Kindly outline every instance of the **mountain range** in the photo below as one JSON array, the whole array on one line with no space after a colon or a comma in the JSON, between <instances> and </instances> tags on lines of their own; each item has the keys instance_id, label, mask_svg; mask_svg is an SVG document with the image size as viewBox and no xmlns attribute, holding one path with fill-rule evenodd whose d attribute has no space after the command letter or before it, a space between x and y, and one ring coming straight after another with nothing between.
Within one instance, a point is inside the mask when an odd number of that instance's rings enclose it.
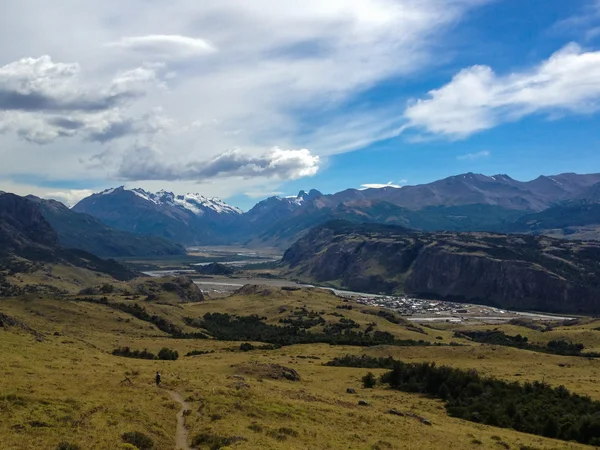
<instances>
[{"instance_id":1,"label":"mountain range","mask_svg":"<svg viewBox=\"0 0 600 450\"><path fill-rule=\"evenodd\" d=\"M198 194L177 195L164 191L152 193L139 189L114 188L87 197L73 207L72 211L89 215L116 229L141 235L157 236L187 245L244 244L252 246L274 246L285 249L313 227L336 219L398 225L424 231L485 231L544 234L574 238L600 238L600 174L581 174L568 173L551 176L541 176L532 181L522 182L505 175L488 176L479 174L467 173L426 184L397 188L388 186L361 190L350 189L327 196L316 190L302 191L295 197L271 197L260 202L246 213L215 198L207 198Z\"/></svg>"}]
</instances>

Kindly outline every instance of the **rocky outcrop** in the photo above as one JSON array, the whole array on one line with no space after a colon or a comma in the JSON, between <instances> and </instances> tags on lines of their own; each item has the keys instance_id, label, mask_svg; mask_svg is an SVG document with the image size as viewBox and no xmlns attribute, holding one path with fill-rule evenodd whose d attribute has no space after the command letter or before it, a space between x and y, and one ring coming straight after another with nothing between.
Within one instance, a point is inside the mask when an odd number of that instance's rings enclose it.
<instances>
[{"instance_id":1,"label":"rocky outcrop","mask_svg":"<svg viewBox=\"0 0 600 450\"><path fill-rule=\"evenodd\" d=\"M161 301L163 294L174 294L180 302L191 303L200 302L206 300L198 286L188 277L181 276L179 277L170 277L145 279L141 279L132 283L137 294L147 295L147 300Z\"/></svg>"},{"instance_id":2,"label":"rocky outcrop","mask_svg":"<svg viewBox=\"0 0 600 450\"><path fill-rule=\"evenodd\" d=\"M196 272L203 275L220 275L227 276L232 275L236 272L231 266L219 263L214 262L209 264L195 267Z\"/></svg>"},{"instance_id":3,"label":"rocky outcrop","mask_svg":"<svg viewBox=\"0 0 600 450\"><path fill-rule=\"evenodd\" d=\"M326 283L361 292L384 293L404 292L417 296L491 305L506 308L552 312L593 314L600 313L600 242L569 242L541 236L506 235L486 233L421 233L398 227L365 224L357 225L337 220L315 229L295 244L285 253L282 261L291 276L309 282Z\"/></svg>"}]
</instances>

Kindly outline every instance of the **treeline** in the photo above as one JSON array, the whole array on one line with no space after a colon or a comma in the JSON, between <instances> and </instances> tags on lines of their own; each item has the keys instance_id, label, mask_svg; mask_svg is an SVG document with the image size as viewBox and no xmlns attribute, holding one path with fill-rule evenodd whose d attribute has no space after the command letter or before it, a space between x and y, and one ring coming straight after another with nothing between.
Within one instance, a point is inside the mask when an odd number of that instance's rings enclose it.
<instances>
[{"instance_id":1,"label":"treeline","mask_svg":"<svg viewBox=\"0 0 600 450\"><path fill-rule=\"evenodd\" d=\"M524 383L509 382L481 376L474 370L464 370L427 363L408 364L393 360L393 368L379 379L380 383L388 385L392 388L406 392L423 394L443 400L449 415L466 420L497 427L510 428L522 432L568 441L574 441L591 445L600 445L600 403L587 397L569 392L563 385L555 388L543 382ZM347 356L331 361L328 365L366 368L389 367L390 358L379 358Z\"/></svg>"},{"instance_id":2,"label":"treeline","mask_svg":"<svg viewBox=\"0 0 600 450\"><path fill-rule=\"evenodd\" d=\"M279 326L265 323L266 318L255 315L247 316L232 316L226 313L206 313L201 320L195 320L195 325L204 329L216 339L232 341L255 341L284 346L288 345L314 343L324 343L335 345L369 346L382 345L419 346L433 345L429 342L420 340L397 340L391 333L378 331L367 333L353 330L358 325L348 319L325 326L322 332L310 332L299 326Z\"/></svg>"},{"instance_id":3,"label":"treeline","mask_svg":"<svg viewBox=\"0 0 600 450\"><path fill-rule=\"evenodd\" d=\"M467 331L455 332L455 337L466 337L476 342L493 345L507 346L527 350L564 356L579 356L596 358L600 357L600 353L590 352L582 353L584 346L583 344L573 343L563 339L557 339L549 341L545 346L529 343L528 338L519 334L515 336L510 336L499 330L491 331Z\"/></svg>"},{"instance_id":4,"label":"treeline","mask_svg":"<svg viewBox=\"0 0 600 450\"><path fill-rule=\"evenodd\" d=\"M146 349L142 350L133 350L128 347L117 348L111 353L116 356L141 359L156 360L176 360L180 357L177 351L165 347L161 349L157 355L151 352Z\"/></svg>"}]
</instances>

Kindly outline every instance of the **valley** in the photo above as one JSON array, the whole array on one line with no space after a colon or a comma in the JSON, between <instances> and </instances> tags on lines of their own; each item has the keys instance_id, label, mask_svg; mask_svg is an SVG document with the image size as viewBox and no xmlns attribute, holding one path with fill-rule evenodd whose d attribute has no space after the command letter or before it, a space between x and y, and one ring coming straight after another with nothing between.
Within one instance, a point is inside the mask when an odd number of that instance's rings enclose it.
<instances>
[{"instance_id":1,"label":"valley","mask_svg":"<svg viewBox=\"0 0 600 450\"><path fill-rule=\"evenodd\" d=\"M0 0L0 390L0 450L600 450L600 0L328 0L86 1Z\"/></svg>"},{"instance_id":2,"label":"valley","mask_svg":"<svg viewBox=\"0 0 600 450\"><path fill-rule=\"evenodd\" d=\"M600 390L595 380L600 372L600 323L597 304L598 242L570 241L541 236L482 232L425 232L392 225L335 220L313 227L284 251L276 246L233 244L192 245L183 251L151 251L153 240L129 240L124 230L115 234L95 220L85 219L59 208L61 216L85 223L86 242L120 243L121 255L107 261L81 249L68 249L37 200L0 194L0 342L2 383L0 387L0 441L4 450L101 450L238 449L329 448L333 449L502 448L525 450L590 448L600 442ZM451 376L450 386L437 382ZM431 372L436 381L418 375ZM503 391L492 403L485 400ZM59 221L56 228L70 229Z\"/></svg>"}]
</instances>

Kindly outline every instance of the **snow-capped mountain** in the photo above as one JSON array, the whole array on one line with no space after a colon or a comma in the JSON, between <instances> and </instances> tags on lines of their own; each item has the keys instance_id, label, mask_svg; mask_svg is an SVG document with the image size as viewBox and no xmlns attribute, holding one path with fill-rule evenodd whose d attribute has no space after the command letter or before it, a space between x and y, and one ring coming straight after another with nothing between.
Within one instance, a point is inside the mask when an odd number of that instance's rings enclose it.
<instances>
[{"instance_id":1,"label":"snow-capped mountain","mask_svg":"<svg viewBox=\"0 0 600 450\"><path fill-rule=\"evenodd\" d=\"M223 243L225 234L230 227L234 226L242 215L242 211L216 198L208 198L198 194L177 195L163 190L155 193L149 192L139 188L129 189L121 186L103 191L85 198L73 207L73 211L86 213L96 217L105 223L118 229L141 234L161 236L188 245L211 243Z\"/></svg>"},{"instance_id":2,"label":"snow-capped mountain","mask_svg":"<svg viewBox=\"0 0 600 450\"><path fill-rule=\"evenodd\" d=\"M450 177L427 184L397 188L348 189L334 194L324 195L317 190L301 191L295 196L270 197L258 203L249 211L245 213L217 198L208 198L198 194L179 195L164 191L153 193L140 189L113 188L88 197L73 207L74 211L87 213L116 228L136 233L161 236L185 245L245 245L283 246L292 242L312 227L334 219L395 224L427 231L444 230L467 231L502 231L519 217L542 211L568 200L585 200L596 201L600 196L600 174L564 174L545 176L526 182L515 180L506 175L485 176L481 174L467 173ZM583 224L573 222L572 217L568 225L578 226Z\"/></svg>"},{"instance_id":3,"label":"snow-capped mountain","mask_svg":"<svg viewBox=\"0 0 600 450\"><path fill-rule=\"evenodd\" d=\"M239 208L229 205L220 199L215 197L211 198L205 197L199 194L188 193L184 195L175 195L174 193L163 190L154 193L146 191L140 188L127 189L122 187L109 189L99 193L99 195L111 195L120 190L126 191L130 191L140 198L159 206L178 207L188 210L198 216L202 216L210 212L221 214L241 215L242 211Z\"/></svg>"}]
</instances>

